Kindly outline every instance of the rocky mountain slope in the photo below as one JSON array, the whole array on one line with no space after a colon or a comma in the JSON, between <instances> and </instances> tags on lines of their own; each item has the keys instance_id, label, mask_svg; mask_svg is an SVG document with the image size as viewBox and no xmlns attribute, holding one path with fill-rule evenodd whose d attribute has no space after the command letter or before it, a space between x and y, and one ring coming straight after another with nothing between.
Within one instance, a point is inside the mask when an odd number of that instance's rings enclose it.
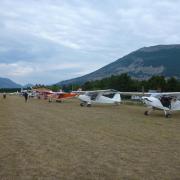
<instances>
[{"instance_id":1,"label":"rocky mountain slope","mask_svg":"<svg viewBox=\"0 0 180 180\"><path fill-rule=\"evenodd\" d=\"M118 75L123 73L127 73L134 78L141 79L147 79L154 75L162 75L166 77L172 77L172 76L176 77L180 79L180 45L156 45L158 46L144 47L125 56L119 59L112 63L105 66L98 70L84 76L57 83L59 85L77 84L81 84L87 81L95 80L100 79L111 76L112 75Z\"/></svg>"}]
</instances>

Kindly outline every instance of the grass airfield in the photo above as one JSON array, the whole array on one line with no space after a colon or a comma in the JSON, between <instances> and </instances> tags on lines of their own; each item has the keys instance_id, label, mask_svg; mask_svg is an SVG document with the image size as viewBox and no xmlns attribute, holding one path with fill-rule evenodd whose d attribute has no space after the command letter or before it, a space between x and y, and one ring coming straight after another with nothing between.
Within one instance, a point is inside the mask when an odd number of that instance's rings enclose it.
<instances>
[{"instance_id":1,"label":"grass airfield","mask_svg":"<svg viewBox=\"0 0 180 180\"><path fill-rule=\"evenodd\" d=\"M5 100L0 97L0 179L59 179L96 180L105 179L109 180L126 179L180 179L180 112L175 112L171 118L166 119L161 111L156 111L151 115L147 117L143 115L146 108L141 106L129 105L111 106L107 106L100 105L89 108L79 106L79 101L75 99L68 100L62 103L50 103L44 100L31 99L25 104L23 97L9 96Z\"/></svg>"}]
</instances>

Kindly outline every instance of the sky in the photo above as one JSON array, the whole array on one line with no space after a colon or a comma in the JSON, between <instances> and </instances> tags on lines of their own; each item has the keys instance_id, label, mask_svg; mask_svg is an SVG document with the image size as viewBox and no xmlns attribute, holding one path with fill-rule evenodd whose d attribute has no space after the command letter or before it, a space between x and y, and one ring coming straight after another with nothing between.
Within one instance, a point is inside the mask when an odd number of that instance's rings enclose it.
<instances>
[{"instance_id":1,"label":"sky","mask_svg":"<svg viewBox=\"0 0 180 180\"><path fill-rule=\"evenodd\" d=\"M6 77L11 79L18 83L23 84L31 83L50 84L56 83L60 81L78 77L94 71L120 58L129 53L142 47L163 44L180 44L180 0L88 0L0 0L0 77Z\"/></svg>"}]
</instances>

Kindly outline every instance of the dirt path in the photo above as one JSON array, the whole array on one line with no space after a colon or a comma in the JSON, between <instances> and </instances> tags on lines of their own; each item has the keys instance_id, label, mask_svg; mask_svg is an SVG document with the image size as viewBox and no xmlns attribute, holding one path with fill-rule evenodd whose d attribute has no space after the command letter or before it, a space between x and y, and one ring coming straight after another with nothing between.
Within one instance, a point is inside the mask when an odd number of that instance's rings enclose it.
<instances>
[{"instance_id":1,"label":"dirt path","mask_svg":"<svg viewBox=\"0 0 180 180\"><path fill-rule=\"evenodd\" d=\"M80 108L78 100L72 100L62 103L49 103L43 100L31 100L26 104L23 98L10 96L6 100L0 99L0 179L82 179L176 179L180 178L180 113L175 113L172 119L167 120L158 112L147 118L143 116L144 108L136 106L129 106L125 105L119 106L98 106L90 108Z\"/></svg>"}]
</instances>

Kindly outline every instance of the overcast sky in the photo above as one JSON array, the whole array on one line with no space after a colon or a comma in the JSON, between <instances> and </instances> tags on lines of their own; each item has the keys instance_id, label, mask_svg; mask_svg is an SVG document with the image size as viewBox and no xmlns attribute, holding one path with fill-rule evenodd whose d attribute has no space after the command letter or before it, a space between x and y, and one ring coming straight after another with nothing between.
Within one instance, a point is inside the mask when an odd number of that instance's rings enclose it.
<instances>
[{"instance_id":1,"label":"overcast sky","mask_svg":"<svg viewBox=\"0 0 180 180\"><path fill-rule=\"evenodd\" d=\"M0 77L7 77L21 84L32 83L38 83L51 84L63 80L80 76L93 71L141 47L162 44L180 44L180 0L87 0L0 0Z\"/></svg>"}]
</instances>

